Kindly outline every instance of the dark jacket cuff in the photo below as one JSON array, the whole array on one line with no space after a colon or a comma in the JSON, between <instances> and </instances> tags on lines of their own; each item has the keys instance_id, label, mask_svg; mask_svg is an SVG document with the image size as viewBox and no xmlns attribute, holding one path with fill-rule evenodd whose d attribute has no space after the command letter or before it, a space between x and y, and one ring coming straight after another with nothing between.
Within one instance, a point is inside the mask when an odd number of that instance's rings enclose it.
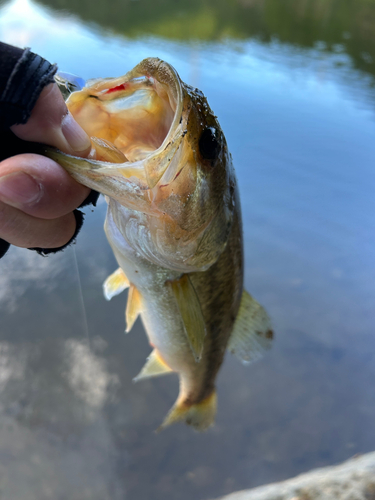
<instances>
[{"instance_id":1,"label":"dark jacket cuff","mask_svg":"<svg viewBox=\"0 0 375 500\"><path fill-rule=\"evenodd\" d=\"M55 248L41 248L37 247L33 248L29 248L29 250L35 250L39 254L45 256L51 253L55 253L63 250L69 246L75 243L77 237L82 227L84 220L84 214L79 210L77 209L73 211L76 222L76 228L74 233L71 239L67 243L62 246ZM100 193L92 190L88 196L80 206L79 209L90 204L96 206L97 201ZM0 238L0 260L8 250L11 244Z\"/></svg>"},{"instance_id":2,"label":"dark jacket cuff","mask_svg":"<svg viewBox=\"0 0 375 500\"><path fill-rule=\"evenodd\" d=\"M1 57L0 74L0 125L3 130L15 124L26 123L39 96L44 87L50 83L54 82L54 75L57 70L57 66L51 64L40 56L32 52L28 48L23 50L0 42L0 53Z\"/></svg>"},{"instance_id":3,"label":"dark jacket cuff","mask_svg":"<svg viewBox=\"0 0 375 500\"><path fill-rule=\"evenodd\" d=\"M54 248L29 248L29 250L34 250L40 255L46 256L51 253L56 253L63 250L69 246L75 243L77 237L82 227L84 220L84 214L79 210L77 209L73 211L76 221L76 229L71 239L64 245L60 247ZM92 190L88 196L80 206L79 209L89 204L96 206L97 201L100 193Z\"/></svg>"}]
</instances>

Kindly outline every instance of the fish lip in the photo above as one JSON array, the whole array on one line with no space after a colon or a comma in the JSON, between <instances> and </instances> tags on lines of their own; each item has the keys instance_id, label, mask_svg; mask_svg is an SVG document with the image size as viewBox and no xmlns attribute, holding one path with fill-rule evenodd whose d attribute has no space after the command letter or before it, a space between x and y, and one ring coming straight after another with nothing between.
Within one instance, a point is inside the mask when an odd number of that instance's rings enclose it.
<instances>
[{"instance_id":1,"label":"fish lip","mask_svg":"<svg viewBox=\"0 0 375 500\"><path fill-rule=\"evenodd\" d=\"M149 58L141 62L140 65L147 61L153 60L158 61L158 66L156 71L160 74L166 72L172 76L172 80L177 94L176 98L177 106L175 111L174 118L172 122L169 130L163 142L159 148L155 152L159 151L165 148L168 142L170 142L171 138L173 134L178 128L181 122L183 107L183 94L182 83L180 78L177 72L173 66L157 58ZM162 79L159 75L158 81L164 82L162 81L166 79L164 74ZM170 86L169 82L163 81L166 83Z\"/></svg>"},{"instance_id":2,"label":"fish lip","mask_svg":"<svg viewBox=\"0 0 375 500\"><path fill-rule=\"evenodd\" d=\"M184 136L182 125L184 97L183 89L181 80L177 72L173 66L166 62L158 58L147 58L140 62L131 72L137 74L138 72L143 75L154 78L159 82L167 85L172 94L175 92L176 107L171 125L161 145L144 159L133 162L129 162L128 166L142 164L146 177L147 187L152 190L162 177L174 157L173 151L176 152L180 145ZM163 162L163 160L167 154L168 147L173 152L169 161Z\"/></svg>"}]
</instances>

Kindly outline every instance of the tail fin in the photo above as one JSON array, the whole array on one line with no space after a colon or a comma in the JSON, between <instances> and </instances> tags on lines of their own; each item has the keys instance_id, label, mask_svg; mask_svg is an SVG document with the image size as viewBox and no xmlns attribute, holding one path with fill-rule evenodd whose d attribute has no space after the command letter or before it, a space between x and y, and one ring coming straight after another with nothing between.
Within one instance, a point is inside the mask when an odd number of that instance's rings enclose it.
<instances>
[{"instance_id":1,"label":"tail fin","mask_svg":"<svg viewBox=\"0 0 375 500\"><path fill-rule=\"evenodd\" d=\"M178 400L167 415L160 427L156 430L159 432L168 426L179 421L183 421L187 424L192 426L196 431L204 431L213 425L216 413L217 401L216 391L214 390L211 395L202 401L196 404L190 405L187 404Z\"/></svg>"}]
</instances>

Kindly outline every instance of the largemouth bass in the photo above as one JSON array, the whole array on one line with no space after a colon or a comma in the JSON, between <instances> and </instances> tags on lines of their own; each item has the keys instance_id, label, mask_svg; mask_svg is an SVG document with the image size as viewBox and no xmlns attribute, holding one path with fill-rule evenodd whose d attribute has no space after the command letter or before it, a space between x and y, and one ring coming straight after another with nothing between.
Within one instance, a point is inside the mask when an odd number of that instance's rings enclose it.
<instances>
[{"instance_id":1,"label":"largemouth bass","mask_svg":"<svg viewBox=\"0 0 375 500\"><path fill-rule=\"evenodd\" d=\"M135 381L176 371L180 380L180 392L177 400L160 428L181 420L202 431L213 423L216 411L215 380L227 347L246 363L256 358L261 350L269 347L272 337L270 322L265 310L243 289L243 247L240 203L232 160L221 128L201 91L182 82L172 66L156 58L144 60L123 77L94 80L81 90L71 94L67 102L69 110L93 140L92 159L76 158L51 149L48 154L59 163L79 182L104 194L108 204L105 232L120 267L104 282L104 292L107 300L129 287L126 315L126 331L130 330L139 313L153 350Z\"/></svg>"}]
</instances>

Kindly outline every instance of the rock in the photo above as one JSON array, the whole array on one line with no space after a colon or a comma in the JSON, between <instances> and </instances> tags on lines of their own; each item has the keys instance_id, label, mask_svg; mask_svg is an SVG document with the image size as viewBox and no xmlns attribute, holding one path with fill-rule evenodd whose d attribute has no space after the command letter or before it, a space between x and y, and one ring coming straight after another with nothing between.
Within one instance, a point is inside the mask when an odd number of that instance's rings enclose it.
<instances>
[{"instance_id":1,"label":"rock","mask_svg":"<svg viewBox=\"0 0 375 500\"><path fill-rule=\"evenodd\" d=\"M332 466L313 470L288 480L230 494L220 500L375 500L375 451L367 454L355 457L337 466Z\"/></svg>"}]
</instances>

